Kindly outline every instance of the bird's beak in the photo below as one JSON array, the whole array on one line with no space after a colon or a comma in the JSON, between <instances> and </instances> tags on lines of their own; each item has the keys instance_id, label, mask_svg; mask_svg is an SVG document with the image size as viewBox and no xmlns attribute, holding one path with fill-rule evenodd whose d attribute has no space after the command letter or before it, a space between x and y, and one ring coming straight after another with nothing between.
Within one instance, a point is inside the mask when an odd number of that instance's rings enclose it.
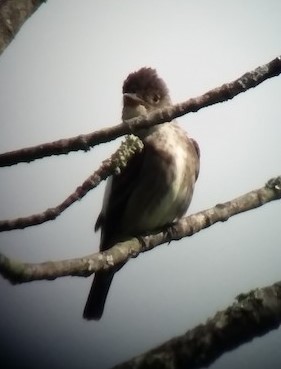
<instances>
[{"instance_id":1,"label":"bird's beak","mask_svg":"<svg viewBox=\"0 0 281 369\"><path fill-rule=\"evenodd\" d=\"M124 106L133 107L135 107L139 105L143 105L144 103L142 99L137 96L137 94L133 93L124 93L123 96L123 102Z\"/></svg>"}]
</instances>

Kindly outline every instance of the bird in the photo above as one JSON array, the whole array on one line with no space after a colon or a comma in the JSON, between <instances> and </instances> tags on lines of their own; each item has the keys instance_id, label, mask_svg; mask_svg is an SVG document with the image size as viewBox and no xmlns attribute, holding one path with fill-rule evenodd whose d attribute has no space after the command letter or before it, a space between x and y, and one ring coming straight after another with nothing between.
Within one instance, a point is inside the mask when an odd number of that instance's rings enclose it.
<instances>
[{"instance_id":1,"label":"bird","mask_svg":"<svg viewBox=\"0 0 281 369\"><path fill-rule=\"evenodd\" d=\"M154 233L173 224L185 214L190 204L193 194L194 186L199 174L200 164L200 150L196 141L188 136L186 131L175 121L160 124L140 130L135 133L143 142L143 150L132 157L122 171L108 178L101 211L96 221L95 230L101 229L100 251L102 252L111 248L115 244L137 236ZM130 119L166 108L172 105L168 89L164 80L159 77L155 69L148 67L143 67L137 71L130 73L123 83L123 100L122 119L123 123ZM102 317L108 292L114 276L125 264L124 263L108 270L96 272L84 310L83 317L88 320L98 320Z\"/></svg>"}]
</instances>

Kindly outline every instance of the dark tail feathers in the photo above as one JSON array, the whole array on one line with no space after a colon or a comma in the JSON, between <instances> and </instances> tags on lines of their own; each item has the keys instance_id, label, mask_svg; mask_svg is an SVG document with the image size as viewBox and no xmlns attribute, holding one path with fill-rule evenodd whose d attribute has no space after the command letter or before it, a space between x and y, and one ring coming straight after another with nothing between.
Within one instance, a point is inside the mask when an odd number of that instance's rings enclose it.
<instances>
[{"instance_id":1,"label":"dark tail feathers","mask_svg":"<svg viewBox=\"0 0 281 369\"><path fill-rule=\"evenodd\" d=\"M104 309L105 304L109 289L113 279L115 273L110 271L105 272L100 272L95 275L88 297L86 304L84 309L83 318L89 320L99 320L102 316Z\"/></svg>"}]
</instances>

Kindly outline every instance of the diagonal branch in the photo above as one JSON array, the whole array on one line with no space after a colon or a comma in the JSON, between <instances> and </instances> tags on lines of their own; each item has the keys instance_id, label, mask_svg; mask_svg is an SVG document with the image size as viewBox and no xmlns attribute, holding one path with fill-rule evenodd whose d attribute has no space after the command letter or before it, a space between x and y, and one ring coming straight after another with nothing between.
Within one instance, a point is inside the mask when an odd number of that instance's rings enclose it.
<instances>
[{"instance_id":1,"label":"diagonal branch","mask_svg":"<svg viewBox=\"0 0 281 369\"><path fill-rule=\"evenodd\" d=\"M0 3L0 55L13 39L23 24L38 8L45 0L2 0Z\"/></svg>"},{"instance_id":2,"label":"diagonal branch","mask_svg":"<svg viewBox=\"0 0 281 369\"><path fill-rule=\"evenodd\" d=\"M167 122L191 112L196 112L203 108L217 103L226 101L231 99L237 95L250 89L270 78L277 76L281 73L281 55L266 64L246 73L237 79L212 90L199 97L192 98L184 102L148 115L139 117L118 125L87 134L83 134L75 137L60 140L31 147L0 154L0 166L10 166L22 162L28 162L48 156L66 154L72 151L77 151L82 150L87 151L92 147L99 144L113 140L123 135L134 133L141 128L146 128L150 126Z\"/></svg>"},{"instance_id":3,"label":"diagonal branch","mask_svg":"<svg viewBox=\"0 0 281 369\"><path fill-rule=\"evenodd\" d=\"M131 157L137 152L141 151L143 147L143 143L135 135L129 135L121 144L117 151L108 159L104 160L98 170L97 170L89 177L71 194L61 203L54 207L48 209L43 212L24 217L8 220L4 220L0 221L0 232L4 231L8 231L16 229L23 229L27 227L44 223L44 222L56 219L58 216L75 202L82 199L89 191L98 186L100 182L104 180L109 176L119 171L126 166L129 159Z\"/></svg>"},{"instance_id":4,"label":"diagonal branch","mask_svg":"<svg viewBox=\"0 0 281 369\"><path fill-rule=\"evenodd\" d=\"M232 350L256 337L264 335L268 332L279 327L281 322L281 280L271 286L256 289L246 294L239 295L233 305L222 311L217 312L214 317L208 319L206 323L202 324L187 332L183 335L172 339L157 347L122 364L115 366L111 369L152 369L156 368L171 369L180 369L185 368L192 369L206 367L212 363L224 353L228 351Z\"/></svg>"},{"instance_id":5,"label":"diagonal branch","mask_svg":"<svg viewBox=\"0 0 281 369\"><path fill-rule=\"evenodd\" d=\"M144 252L164 243L190 236L218 222L222 222L227 220L232 216L261 206L271 201L276 200L281 198L281 176L268 181L264 187L250 192L237 198L222 204L219 204L214 207L183 218L168 229L166 229L154 235L145 236L139 239L135 238L115 245L109 250L80 258L67 260L34 264L12 260L0 253L0 274L9 280L13 283L20 283L46 279L49 280L64 276L88 276L96 272L110 268L128 260L132 257L136 257L142 252Z\"/></svg>"}]
</instances>

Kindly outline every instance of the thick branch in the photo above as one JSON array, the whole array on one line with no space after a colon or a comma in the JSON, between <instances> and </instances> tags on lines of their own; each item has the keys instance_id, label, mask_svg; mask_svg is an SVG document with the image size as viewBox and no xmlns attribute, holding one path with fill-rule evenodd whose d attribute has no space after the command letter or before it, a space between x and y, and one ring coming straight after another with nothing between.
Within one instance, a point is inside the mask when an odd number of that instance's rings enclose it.
<instances>
[{"instance_id":1,"label":"thick branch","mask_svg":"<svg viewBox=\"0 0 281 369\"><path fill-rule=\"evenodd\" d=\"M0 253L0 273L9 280L14 283L20 283L45 279L49 280L64 276L87 276L98 271L108 269L125 261L157 246L164 243L190 236L218 222L222 222L227 220L232 216L252 209L263 205L268 202L281 198L281 176L269 181L266 186L248 193L224 204L219 204L212 208L184 218L168 229L154 235L145 236L139 239L134 238L126 242L119 243L107 251L75 259L52 262L48 262L36 264L24 263L12 260Z\"/></svg>"},{"instance_id":2,"label":"thick branch","mask_svg":"<svg viewBox=\"0 0 281 369\"><path fill-rule=\"evenodd\" d=\"M143 143L134 135L129 135L124 142L123 141L118 149L110 158L103 161L99 169L95 171L92 175L85 180L81 186L80 186L61 203L54 207L48 209L43 212L24 217L8 220L0 221L0 232L5 231L9 231L15 229L23 229L27 227L44 223L44 222L56 219L60 214L75 202L82 199L89 191L98 186L100 182L104 180L109 176L119 171L127 165L128 159L134 155L137 152L141 151L143 147Z\"/></svg>"},{"instance_id":3,"label":"thick branch","mask_svg":"<svg viewBox=\"0 0 281 369\"><path fill-rule=\"evenodd\" d=\"M45 0L2 0L0 3L0 55L8 45L13 39L23 24L38 8Z\"/></svg>"},{"instance_id":4,"label":"thick branch","mask_svg":"<svg viewBox=\"0 0 281 369\"><path fill-rule=\"evenodd\" d=\"M114 369L153 369L157 368L166 369L187 369L199 368L208 366L224 353L233 349L249 341L258 336L264 335L271 330L278 328L281 322L281 281L271 286L263 288L259 288L248 293L239 295L233 305L224 310L219 312L212 318L208 319L206 323L202 324L187 332L182 336L176 337L160 346L129 361L120 365L115 366Z\"/></svg>"},{"instance_id":5,"label":"thick branch","mask_svg":"<svg viewBox=\"0 0 281 369\"><path fill-rule=\"evenodd\" d=\"M221 102L229 100L241 93L246 91L251 88L255 87L267 79L277 76L281 73L281 55L265 65L245 74L236 80L209 91L203 95L165 109L156 112L144 117L139 117L118 125L88 134L79 135L79 136L67 139L63 139L49 143L4 153L0 155L0 166L10 166L22 162L28 162L48 156L66 154L72 151L84 150L85 151L96 145L113 140L123 135L133 133L140 129L170 121L176 118L191 112L195 112L202 108Z\"/></svg>"}]
</instances>

